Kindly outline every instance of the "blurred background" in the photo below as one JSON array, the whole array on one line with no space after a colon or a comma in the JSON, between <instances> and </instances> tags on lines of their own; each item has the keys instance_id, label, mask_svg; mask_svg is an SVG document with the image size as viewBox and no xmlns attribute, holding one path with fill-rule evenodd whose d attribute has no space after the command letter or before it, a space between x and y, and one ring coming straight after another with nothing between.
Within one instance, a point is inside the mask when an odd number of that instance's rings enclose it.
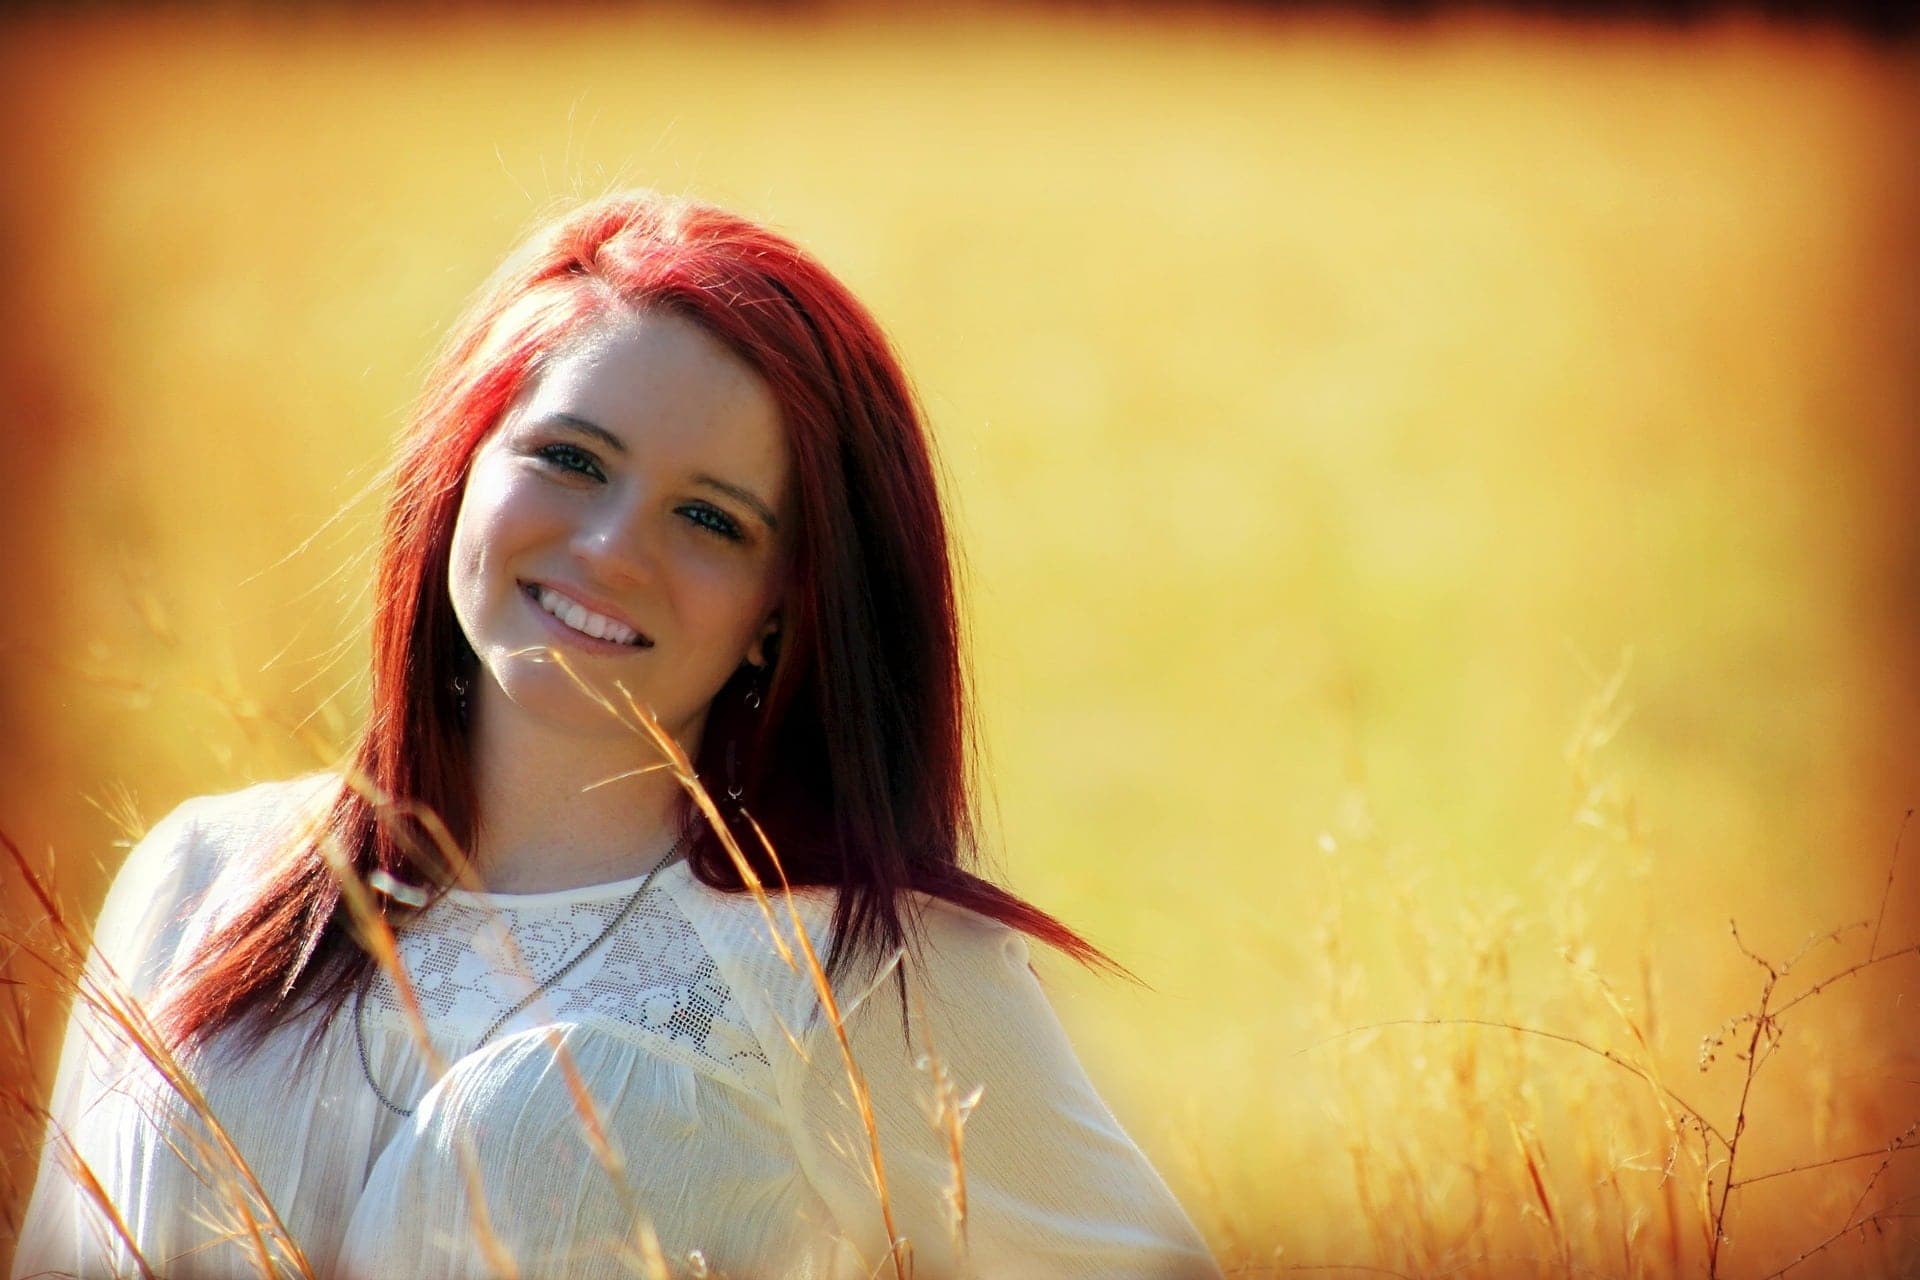
<instances>
[{"instance_id":1,"label":"blurred background","mask_svg":"<svg viewBox=\"0 0 1920 1280\"><path fill-rule=\"evenodd\" d=\"M643 184L725 203L794 235L840 273L889 326L931 416L963 549L994 859L1011 885L1078 926L1145 979L1139 988L1040 963L1094 1078L1228 1265L1244 1275L1335 1264L1409 1274L1701 1274L1726 1154L1678 1123L1651 1076L1732 1132L1763 980L1811 940L1772 1004L1918 939L1920 852L1894 867L1895 839L1917 797L1920 588L1920 55L1902 23L1728 11L1602 15L1434 6L1344 11L969 8L937 17L811 9L40 10L0 20L6 194L0 197L0 549L14 606L0 613L0 828L89 912L135 830L188 796L309 769L345 745L360 715L375 481L443 327L521 231L558 199ZM1913 954L1862 968L1792 1010L1747 1099L1743 1172L1819 1166L1733 1191L1719 1274L1793 1274L1894 1273L1914 1264L1915 1157L1883 1148L1920 1118ZM0 1241L9 1241L37 1135L21 1099L46 1083L62 1008L18 955L8 961ZM0 876L16 938L35 916L11 867Z\"/></svg>"}]
</instances>

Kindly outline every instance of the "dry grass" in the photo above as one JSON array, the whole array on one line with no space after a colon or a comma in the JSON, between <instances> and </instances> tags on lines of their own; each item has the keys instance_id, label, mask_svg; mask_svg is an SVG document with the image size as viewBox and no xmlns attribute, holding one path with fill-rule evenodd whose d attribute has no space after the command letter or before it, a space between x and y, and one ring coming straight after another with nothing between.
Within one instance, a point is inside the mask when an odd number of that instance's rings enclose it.
<instances>
[{"instance_id":1,"label":"dry grass","mask_svg":"<svg viewBox=\"0 0 1920 1280\"><path fill-rule=\"evenodd\" d=\"M1886 909L1901 867L1898 838L1874 915L1809 937L1790 957L1774 961L1750 949L1729 921L1729 943L1758 970L1755 1002L1700 1040L1696 1074L1731 1074L1729 1101L1694 1100L1663 1050L1662 971L1650 949L1640 953L1631 994L1596 966L1581 904L1596 888L1592 869L1572 877L1562 909L1551 1007L1525 1008L1513 992L1521 923L1509 907L1468 915L1446 936L1402 882L1393 885L1405 959L1431 1004L1413 1017L1357 1022L1351 1009L1363 975L1348 952L1350 911L1381 905L1337 873L1320 929L1325 1036L1302 1053L1322 1063L1330 1113L1342 1132L1358 1225L1352 1256L1301 1262L1276 1249L1263 1261L1229 1230L1219 1252L1234 1277L1326 1272L1421 1277L1747 1277L1902 1275L1920 1263L1911 1150L1920 1143L1920 1118L1878 1135L1830 1119L1851 1101L1826 1084L1818 1149L1761 1161L1751 1153L1787 1099L1810 1100L1820 1060L1774 1062L1803 1020L1883 968L1920 960L1920 943L1883 941ZM14 842L0 836L31 909L0 923L0 938L151 1069L200 1123L168 1130L168 1140L222 1197L225 1237L239 1242L260 1277L313 1274L200 1088L159 1037L145 1010L86 941L86 932ZM895 1247L875 1266L902 1280L913 1275L912 1246L894 1228L879 1132L839 1005L786 882L770 890L756 875L679 746L618 682L602 690L552 652L579 690L648 742L725 844L782 960L810 980L829 1021L865 1135L878 1212ZM1603 768L1602 753L1624 724L1625 663L1595 694L1566 750L1581 800L1574 820L1626 851L1630 873L1647 878L1651 860L1630 801ZM606 1250L644 1280L709 1273L699 1250L671 1260L663 1250L596 1101L556 1029L547 1040L564 1075L582 1138L628 1209L634 1231ZM964 1126L982 1093L948 1077L935 1045L926 1045L927 1119L950 1156L949 1231L964 1255L967 1217ZM394 981L420 1054L444 1072L375 896L333 855L362 942ZM128 1248L143 1278L165 1273L139 1253L125 1220L75 1146L34 1099L16 1091L10 1107L48 1124L64 1170ZM497 1276L524 1274L490 1224L476 1152L456 1151L468 1178L475 1249ZM437 821L370 794L382 819L429 832L444 865L475 887L470 866ZM1776 1207L1754 1201L1757 1189L1790 1188L1804 1223L1825 1222L1790 1248L1791 1233L1749 1225ZM1727 1245L1750 1232L1765 1242L1731 1262ZM1784 1070L1791 1078L1762 1106L1760 1085ZM24 1024L18 983L6 989L15 1028ZM1357 854L1330 832L1325 850L1342 861ZM1851 963L1834 955L1863 938L1866 953ZM1225 1206L1191 1203L1203 1221ZM778 854L755 827L776 870Z\"/></svg>"},{"instance_id":2,"label":"dry grass","mask_svg":"<svg viewBox=\"0 0 1920 1280\"><path fill-rule=\"evenodd\" d=\"M1152 995L1080 980L1040 962L1090 1070L1232 1268L1761 1276L1855 1225L1787 1274L1890 1272L1901 1267L1912 1155L1887 1143L1920 1113L1906 1005L1916 900L1909 865L1887 891L1885 925L1845 930L1776 972L1808 931L1875 913L1897 817L1914 800L1912 55L1745 20L1684 28L1422 21L1412 25L1010 14L868 27L622 12L439 20L45 17L0 46L15 92L14 170L36 176L12 201L20 242L9 295L27 369L0 454L10 480L0 526L18 599L0 625L0 710L20 720L0 775L0 821L82 900L107 842L88 798L118 787L154 799L304 769L357 724L363 575L375 517L341 499L376 468L432 342L526 217L551 196L637 181L766 215L816 249L887 322L930 406L973 571L968 599L1009 882L1081 928L1156 986ZM1615 699L1582 739L1609 744L1561 753L1579 699L1605 684L1565 658L1569 643L1604 654L1637 644L1632 733ZM43 1061L59 998L17 999L0 1058Z\"/></svg>"},{"instance_id":3,"label":"dry grass","mask_svg":"<svg viewBox=\"0 0 1920 1280\"><path fill-rule=\"evenodd\" d=\"M1920 1235L1911 1226L1920 1166L1903 1159L1920 1134L1920 1118L1873 1131L1876 1091L1837 1097L1824 1073L1815 1000L1839 998L1877 970L1920 961L1920 943L1887 944L1880 935L1901 855L1898 838L1874 917L1813 934L1784 961L1757 955L1728 920L1729 944L1759 971L1753 1005L1703 1036L1688 1080L1666 1050L1661 990L1677 979L1643 943L1629 992L1597 966L1584 906L1601 874L1591 862L1569 877L1552 958L1525 944L1511 906L1463 915L1453 931L1441 929L1404 880L1390 886L1406 964L1427 1005L1417 1016L1361 1022L1354 1011L1364 969L1349 952L1350 913L1380 907L1378 896L1337 873L1320 929L1326 1036L1305 1052L1324 1061L1329 1108L1344 1138L1353 1195L1364 1230L1348 1258L1294 1262L1281 1247L1263 1264L1241 1247L1236 1276L1331 1270L1427 1277L1606 1276L1627 1280L1668 1276L1743 1277L1904 1275L1920 1264ZM1595 695L1566 751L1580 798L1574 820L1608 842L1631 878L1653 884L1652 855L1630 800L1603 768L1602 752L1625 722L1625 664ZM1515 994L1515 969L1558 960L1558 973L1533 1003ZM1812 1150L1795 1149L1808 1102L1825 1113ZM1769 1127L1783 1131L1764 1161L1752 1153ZM1351 861L1361 856L1328 835L1328 853ZM1864 955L1848 963L1843 951L1865 941ZM1786 1048L1790 1031L1814 1053Z\"/></svg>"}]
</instances>

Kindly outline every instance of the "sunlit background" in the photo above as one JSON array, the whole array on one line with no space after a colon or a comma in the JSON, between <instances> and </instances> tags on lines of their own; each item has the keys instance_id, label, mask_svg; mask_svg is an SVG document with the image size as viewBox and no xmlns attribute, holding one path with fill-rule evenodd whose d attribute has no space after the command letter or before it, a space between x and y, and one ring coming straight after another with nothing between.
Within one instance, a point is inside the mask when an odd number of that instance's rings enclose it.
<instances>
[{"instance_id":1,"label":"sunlit background","mask_svg":"<svg viewBox=\"0 0 1920 1280\"><path fill-rule=\"evenodd\" d=\"M1743 1023L1702 1073L1701 1041L1755 1005L1769 962L1828 932L1777 987L1782 996L1917 938L1920 850L1887 879L1904 812L1915 803L1920 445L1920 63L1911 44L1735 17L1683 26L1534 19L976 12L943 20L783 15L750 7L668 18L606 12L11 19L0 58L6 96L0 529L11 607L0 613L0 827L91 909L129 817L151 822L184 797L311 768L357 724L377 472L441 332L497 257L557 198L639 183L716 200L785 229L847 279L895 336L934 424L964 554L995 858L1014 887L1076 924L1145 979L1140 989L1042 962L1057 1005L1101 1088L1230 1267L1353 1263L1411 1274L1705 1274L1699 1142L1677 1141L1636 1063L1731 1131L1745 1074ZM1755 1174L1874 1151L1920 1118L1913 955L1865 968L1795 1009L1749 1100L1741 1168ZM1899 1207L1920 1158L1896 1151L1770 1180L1733 1193L1720 1274L1766 1276L1857 1219L1866 1225L1788 1273L1894 1271L1916 1255ZM60 1008L28 994L21 1089L44 1083ZM32 1133L9 1102L0 1214L19 1197ZM1589 1047L1488 1027L1371 1024L1463 1016L1557 1032Z\"/></svg>"}]
</instances>

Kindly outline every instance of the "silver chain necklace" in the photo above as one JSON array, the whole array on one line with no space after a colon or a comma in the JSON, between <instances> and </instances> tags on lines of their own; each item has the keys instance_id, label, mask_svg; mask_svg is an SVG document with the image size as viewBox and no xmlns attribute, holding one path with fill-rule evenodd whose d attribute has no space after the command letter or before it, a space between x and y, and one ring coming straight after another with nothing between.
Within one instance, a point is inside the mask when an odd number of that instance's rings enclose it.
<instances>
[{"instance_id":1,"label":"silver chain necklace","mask_svg":"<svg viewBox=\"0 0 1920 1280\"><path fill-rule=\"evenodd\" d=\"M658 872L692 840L695 828L691 824L647 873L640 884L597 936L556 971L540 982L534 989L495 1019L469 1050L469 1054L484 1046L507 1021L525 1009L574 969L590 954L602 945L628 916L649 888ZM390 1099L375 1080L371 1072L364 1028L364 1003L370 982L356 993L353 1021L356 1046L363 1075L376 1098L390 1111L404 1118L413 1116L413 1108L402 1108Z\"/></svg>"}]
</instances>

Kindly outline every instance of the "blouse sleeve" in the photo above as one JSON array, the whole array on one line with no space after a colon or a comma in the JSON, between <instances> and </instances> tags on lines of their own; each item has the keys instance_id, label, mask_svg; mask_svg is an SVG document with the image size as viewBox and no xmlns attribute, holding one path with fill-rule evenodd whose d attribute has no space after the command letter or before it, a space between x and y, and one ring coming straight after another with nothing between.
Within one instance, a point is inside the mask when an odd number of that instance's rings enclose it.
<instances>
[{"instance_id":1,"label":"blouse sleeve","mask_svg":"<svg viewBox=\"0 0 1920 1280\"><path fill-rule=\"evenodd\" d=\"M910 1240L915 1274L925 1280L967 1276L1180 1280L1221 1275L1193 1226L1159 1176L1095 1091L1030 967L1026 939L1004 925L944 903L931 903L924 912L925 946L886 967L842 1012L853 1055L868 1085L895 1235ZM797 1038L793 1084L784 1091L802 1165L865 1267L874 1275L891 1275L867 1132L858 1116L838 1039L823 1018ZM957 1163L935 1097L945 1095L949 1117L977 1090L978 1096L962 1127ZM897 964L905 963L911 1041L904 1037ZM964 1172L964 1225L957 1215L955 1164ZM936 1087L935 1061L944 1069L944 1087Z\"/></svg>"},{"instance_id":2,"label":"blouse sleeve","mask_svg":"<svg viewBox=\"0 0 1920 1280\"><path fill-rule=\"evenodd\" d=\"M78 994L71 1009L49 1108L51 1122L44 1137L36 1180L13 1264L14 1276L74 1273L95 1230L94 1213L62 1164L60 1135L77 1132L86 1112L111 1077L112 1062L123 1050L111 1026ZM146 1001L172 957L180 933L181 909L198 870L194 856L196 802L190 800L167 815L135 846L115 876L94 928L92 953L85 960L85 971L94 982L116 977L138 1001Z\"/></svg>"}]
</instances>

